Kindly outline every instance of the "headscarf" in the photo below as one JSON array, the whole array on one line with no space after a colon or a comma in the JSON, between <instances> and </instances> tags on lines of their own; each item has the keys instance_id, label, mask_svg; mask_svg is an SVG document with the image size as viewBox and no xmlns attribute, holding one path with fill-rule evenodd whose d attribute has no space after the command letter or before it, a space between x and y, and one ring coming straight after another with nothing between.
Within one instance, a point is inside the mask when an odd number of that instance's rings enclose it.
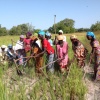
<instances>
[{"instance_id":1,"label":"headscarf","mask_svg":"<svg viewBox=\"0 0 100 100\"><path fill-rule=\"evenodd\" d=\"M51 33L48 32L47 31L45 35L47 36L51 36Z\"/></svg>"},{"instance_id":2,"label":"headscarf","mask_svg":"<svg viewBox=\"0 0 100 100\"><path fill-rule=\"evenodd\" d=\"M71 41L73 39L77 39L77 36L75 35L71 35L70 37Z\"/></svg>"},{"instance_id":3,"label":"headscarf","mask_svg":"<svg viewBox=\"0 0 100 100\"><path fill-rule=\"evenodd\" d=\"M58 35L57 38L59 40L63 40L64 38L64 36L62 35Z\"/></svg>"},{"instance_id":4,"label":"headscarf","mask_svg":"<svg viewBox=\"0 0 100 100\"><path fill-rule=\"evenodd\" d=\"M95 39L96 38L93 32L87 32L87 36L91 36L92 37Z\"/></svg>"},{"instance_id":5,"label":"headscarf","mask_svg":"<svg viewBox=\"0 0 100 100\"><path fill-rule=\"evenodd\" d=\"M20 35L20 38L24 38L24 35Z\"/></svg>"},{"instance_id":6,"label":"headscarf","mask_svg":"<svg viewBox=\"0 0 100 100\"><path fill-rule=\"evenodd\" d=\"M32 36L32 33L30 32L25 33L29 36Z\"/></svg>"},{"instance_id":7,"label":"headscarf","mask_svg":"<svg viewBox=\"0 0 100 100\"><path fill-rule=\"evenodd\" d=\"M12 46L10 43L8 46L9 49L13 47Z\"/></svg>"},{"instance_id":8,"label":"headscarf","mask_svg":"<svg viewBox=\"0 0 100 100\"><path fill-rule=\"evenodd\" d=\"M45 34L46 33L42 30L41 30L37 33L40 35L44 36Z\"/></svg>"}]
</instances>

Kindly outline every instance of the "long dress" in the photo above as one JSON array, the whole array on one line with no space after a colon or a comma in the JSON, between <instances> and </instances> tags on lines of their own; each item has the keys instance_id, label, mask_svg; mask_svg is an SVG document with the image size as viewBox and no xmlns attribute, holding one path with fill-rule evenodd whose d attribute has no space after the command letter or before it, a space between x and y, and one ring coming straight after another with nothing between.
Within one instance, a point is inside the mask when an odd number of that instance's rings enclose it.
<instances>
[{"instance_id":1,"label":"long dress","mask_svg":"<svg viewBox=\"0 0 100 100\"><path fill-rule=\"evenodd\" d=\"M75 58L76 56L78 66L80 67L84 67L85 65L85 60L86 54L86 50L82 43L80 42L78 42L78 46L76 46L73 44L72 43L72 48L74 52Z\"/></svg>"},{"instance_id":2,"label":"long dress","mask_svg":"<svg viewBox=\"0 0 100 100\"><path fill-rule=\"evenodd\" d=\"M93 64L95 64L94 69L94 73L96 80L100 80L100 46L99 41L95 40L91 43L91 46L95 49L94 52L95 50L94 55L94 59L95 63Z\"/></svg>"},{"instance_id":3,"label":"long dress","mask_svg":"<svg viewBox=\"0 0 100 100\"><path fill-rule=\"evenodd\" d=\"M65 56L65 58L61 60L58 63L60 65L60 69L62 70L62 69L66 69L67 68L67 64L68 64L68 53L67 53L68 51L67 50L68 50L68 43L66 42L63 43L63 46L61 47L59 44L57 44L57 54L58 54L58 58L63 58ZM67 54L66 54L67 53Z\"/></svg>"}]
</instances>

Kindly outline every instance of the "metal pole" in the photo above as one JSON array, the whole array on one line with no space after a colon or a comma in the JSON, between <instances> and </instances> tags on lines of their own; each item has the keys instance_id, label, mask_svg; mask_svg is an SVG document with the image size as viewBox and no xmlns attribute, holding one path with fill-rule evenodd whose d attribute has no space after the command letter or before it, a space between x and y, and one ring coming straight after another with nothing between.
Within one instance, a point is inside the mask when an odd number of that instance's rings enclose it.
<instances>
[{"instance_id":1,"label":"metal pole","mask_svg":"<svg viewBox=\"0 0 100 100\"><path fill-rule=\"evenodd\" d=\"M56 21L56 15L54 15L54 30L56 35L56 27L55 23Z\"/></svg>"}]
</instances>

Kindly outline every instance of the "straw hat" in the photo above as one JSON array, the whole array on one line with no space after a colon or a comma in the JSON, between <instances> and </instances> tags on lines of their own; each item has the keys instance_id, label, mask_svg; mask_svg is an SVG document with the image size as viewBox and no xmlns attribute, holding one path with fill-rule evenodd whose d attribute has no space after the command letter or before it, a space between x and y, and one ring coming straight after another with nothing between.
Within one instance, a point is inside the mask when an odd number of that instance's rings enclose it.
<instances>
[{"instance_id":1,"label":"straw hat","mask_svg":"<svg viewBox=\"0 0 100 100\"><path fill-rule=\"evenodd\" d=\"M72 35L71 34L70 39L77 39L77 36L76 35Z\"/></svg>"},{"instance_id":2,"label":"straw hat","mask_svg":"<svg viewBox=\"0 0 100 100\"><path fill-rule=\"evenodd\" d=\"M64 36L62 35L58 35L57 38L59 40L63 40L64 38Z\"/></svg>"}]
</instances>

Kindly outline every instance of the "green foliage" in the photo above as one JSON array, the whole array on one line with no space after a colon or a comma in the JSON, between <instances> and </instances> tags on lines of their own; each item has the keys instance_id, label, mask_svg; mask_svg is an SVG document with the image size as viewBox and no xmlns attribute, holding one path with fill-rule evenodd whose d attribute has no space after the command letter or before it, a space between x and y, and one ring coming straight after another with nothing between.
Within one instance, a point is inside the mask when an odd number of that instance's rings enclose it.
<instances>
[{"instance_id":1,"label":"green foliage","mask_svg":"<svg viewBox=\"0 0 100 100\"><path fill-rule=\"evenodd\" d=\"M4 27L0 27L0 36L4 36L9 34L7 34L7 29Z\"/></svg>"},{"instance_id":2,"label":"green foliage","mask_svg":"<svg viewBox=\"0 0 100 100\"><path fill-rule=\"evenodd\" d=\"M26 34L28 30L28 28L26 24L24 24L20 25L16 26L18 27L14 26L9 30L9 35L17 35Z\"/></svg>"},{"instance_id":3,"label":"green foliage","mask_svg":"<svg viewBox=\"0 0 100 100\"><path fill-rule=\"evenodd\" d=\"M65 18L67 19L65 19L61 21L56 24L55 23L56 29L57 33L60 29L64 31L64 33L71 33L75 31L74 25L75 21L71 19ZM47 30L51 32L54 33L54 29L55 31L54 26L54 25Z\"/></svg>"},{"instance_id":4,"label":"green foliage","mask_svg":"<svg viewBox=\"0 0 100 100\"><path fill-rule=\"evenodd\" d=\"M94 24L92 24L90 29L93 31L96 31L100 30L100 22L98 21Z\"/></svg>"}]
</instances>

